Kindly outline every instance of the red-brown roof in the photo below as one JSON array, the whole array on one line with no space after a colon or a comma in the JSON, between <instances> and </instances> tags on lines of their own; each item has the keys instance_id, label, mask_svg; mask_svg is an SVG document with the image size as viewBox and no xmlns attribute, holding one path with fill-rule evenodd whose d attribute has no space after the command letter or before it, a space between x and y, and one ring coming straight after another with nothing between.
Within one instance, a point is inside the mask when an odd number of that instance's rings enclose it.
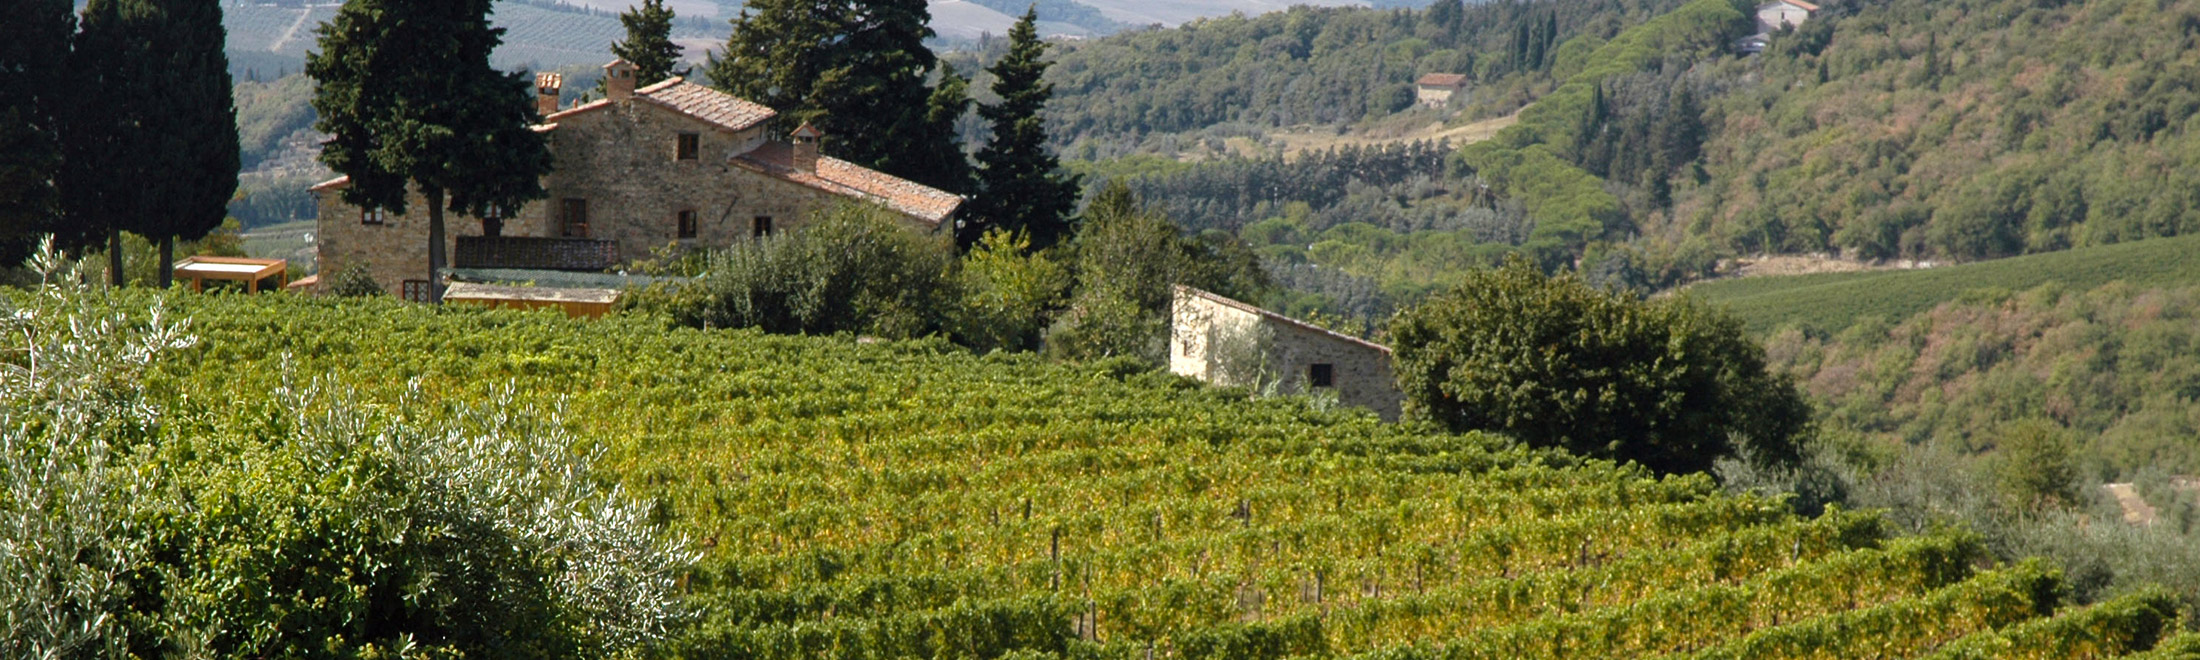
<instances>
[{"instance_id":1,"label":"red-brown roof","mask_svg":"<svg viewBox=\"0 0 2200 660\"><path fill-rule=\"evenodd\" d=\"M1468 77L1463 74L1431 73L1420 77L1415 83L1420 86L1435 87L1459 87L1466 83Z\"/></svg>"},{"instance_id":2,"label":"red-brown roof","mask_svg":"<svg viewBox=\"0 0 2200 660\"><path fill-rule=\"evenodd\" d=\"M635 91L635 99L651 103L729 131L741 131L758 125L776 116L775 110L708 87L687 82L681 78L675 77ZM552 124L561 119L611 106L607 99L594 101L544 117L544 124Z\"/></svg>"},{"instance_id":3,"label":"red-brown roof","mask_svg":"<svg viewBox=\"0 0 2200 660\"><path fill-rule=\"evenodd\" d=\"M733 162L750 170L831 193L873 201L936 225L947 220L963 201L959 196L830 157L820 156L815 173L796 169L792 163L792 145L781 142L769 142L760 147L735 158Z\"/></svg>"}]
</instances>

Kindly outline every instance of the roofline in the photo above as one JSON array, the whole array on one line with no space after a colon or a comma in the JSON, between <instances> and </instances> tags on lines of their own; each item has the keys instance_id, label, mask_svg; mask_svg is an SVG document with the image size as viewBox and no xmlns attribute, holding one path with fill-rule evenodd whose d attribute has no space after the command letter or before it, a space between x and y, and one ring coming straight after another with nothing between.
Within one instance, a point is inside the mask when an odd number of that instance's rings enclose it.
<instances>
[{"instance_id":1,"label":"roofline","mask_svg":"<svg viewBox=\"0 0 2200 660\"><path fill-rule=\"evenodd\" d=\"M327 181L322 182L308 188L308 192L318 192L348 186L350 183L350 178L347 174Z\"/></svg>"},{"instance_id":2,"label":"roofline","mask_svg":"<svg viewBox=\"0 0 2200 660\"><path fill-rule=\"evenodd\" d=\"M648 102L658 107L705 124L723 132L732 133L748 130L769 121L779 115L776 110L765 107L766 113L754 122L737 127L731 127L681 109L667 102L648 95L688 82L684 77L675 76L663 81L635 90L631 98ZM554 126L558 120L608 107L613 103L607 99L598 99L590 102L548 115L542 118L543 125Z\"/></svg>"},{"instance_id":3,"label":"roofline","mask_svg":"<svg viewBox=\"0 0 2200 660\"><path fill-rule=\"evenodd\" d=\"M1392 349L1386 346L1324 328L1210 292L1185 285L1179 284L1173 287L1178 294L1187 294L1198 297L1242 311L1252 313L1264 318L1321 334L1340 340L1380 351L1386 355L1392 355Z\"/></svg>"},{"instance_id":4,"label":"roofline","mask_svg":"<svg viewBox=\"0 0 2200 660\"><path fill-rule=\"evenodd\" d=\"M960 208L965 200L960 195L951 195L957 201L937 218L905 210L894 206L888 198L868 192L846 184L833 181L813 172L805 172L818 180L829 184L833 187L822 186L804 179L775 171L775 166L746 159L744 154L730 159L738 166L780 180L831 194L857 197L910 217L919 219L937 226L946 224ZM832 160L854 168L860 166L827 156L820 156L821 160Z\"/></svg>"}]
</instances>

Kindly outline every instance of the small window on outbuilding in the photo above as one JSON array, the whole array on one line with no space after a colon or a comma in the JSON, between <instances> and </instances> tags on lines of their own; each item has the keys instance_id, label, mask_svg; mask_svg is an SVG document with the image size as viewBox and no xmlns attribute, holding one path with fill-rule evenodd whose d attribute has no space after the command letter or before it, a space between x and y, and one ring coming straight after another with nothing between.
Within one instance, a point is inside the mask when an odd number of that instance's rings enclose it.
<instances>
[{"instance_id":1,"label":"small window on outbuilding","mask_svg":"<svg viewBox=\"0 0 2200 660\"><path fill-rule=\"evenodd\" d=\"M1310 365L1308 374L1310 386L1316 388L1325 388L1334 387L1334 370L1332 364L1324 363L1316 363Z\"/></svg>"},{"instance_id":2,"label":"small window on outbuilding","mask_svg":"<svg viewBox=\"0 0 2200 660\"><path fill-rule=\"evenodd\" d=\"M508 214L506 210L497 206L491 206L483 214L481 218L483 235L489 237L500 237L504 221Z\"/></svg>"},{"instance_id":3,"label":"small window on outbuilding","mask_svg":"<svg viewBox=\"0 0 2200 660\"><path fill-rule=\"evenodd\" d=\"M773 218L770 216L754 216L752 223L752 236L760 238L771 234L773 230Z\"/></svg>"},{"instance_id":4,"label":"small window on outbuilding","mask_svg":"<svg viewBox=\"0 0 2200 660\"><path fill-rule=\"evenodd\" d=\"M677 137L676 159L682 161L691 161L699 159L699 133L680 133Z\"/></svg>"},{"instance_id":5,"label":"small window on outbuilding","mask_svg":"<svg viewBox=\"0 0 2200 660\"><path fill-rule=\"evenodd\" d=\"M385 209L376 208L372 209L362 209L361 214L361 223L367 225L382 225L386 223L387 217L387 212Z\"/></svg>"},{"instance_id":6,"label":"small window on outbuilding","mask_svg":"<svg viewBox=\"0 0 2200 660\"><path fill-rule=\"evenodd\" d=\"M695 210L682 210L677 213L677 238L687 239L696 238L699 232L697 214Z\"/></svg>"},{"instance_id":7,"label":"small window on outbuilding","mask_svg":"<svg viewBox=\"0 0 2200 660\"><path fill-rule=\"evenodd\" d=\"M430 283L426 280L403 280L401 288L402 298L407 301L425 303L430 301Z\"/></svg>"}]
</instances>

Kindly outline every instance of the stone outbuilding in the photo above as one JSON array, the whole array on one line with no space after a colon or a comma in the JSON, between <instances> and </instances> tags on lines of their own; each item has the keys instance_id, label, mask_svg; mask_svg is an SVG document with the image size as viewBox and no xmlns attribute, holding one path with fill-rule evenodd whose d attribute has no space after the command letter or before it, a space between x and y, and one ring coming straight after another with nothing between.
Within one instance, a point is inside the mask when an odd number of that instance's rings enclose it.
<instances>
[{"instance_id":1,"label":"stone outbuilding","mask_svg":"<svg viewBox=\"0 0 2200 660\"><path fill-rule=\"evenodd\" d=\"M606 65L602 99L559 111L560 75L537 75L539 132L546 136L556 168L541 180L548 197L486 218L446 216L450 268L598 272L650 255L664 246L717 247L803 226L811 214L847 199L870 202L899 213L912 227L925 231L950 231L961 197L821 154L825 136L805 124L784 141L768 134L773 109L677 77L636 90L634 66L622 60ZM408 200L406 215L364 211L340 199L348 177L317 184L319 272L333 273L358 265L390 293L424 301L428 290L427 214L417 193Z\"/></svg>"},{"instance_id":2,"label":"stone outbuilding","mask_svg":"<svg viewBox=\"0 0 2200 660\"><path fill-rule=\"evenodd\" d=\"M1462 74L1440 73L1431 73L1421 76L1416 82L1416 103L1422 106L1432 108L1442 108L1449 104L1455 96L1465 91L1467 87L1467 76Z\"/></svg>"},{"instance_id":3,"label":"stone outbuilding","mask_svg":"<svg viewBox=\"0 0 2200 660\"><path fill-rule=\"evenodd\" d=\"M1225 386L1246 386L1282 394L1332 395L1341 403L1373 410L1387 421L1397 421L1403 396L1396 387L1389 348L1293 319L1242 302L1190 287L1176 286L1172 306L1170 337L1170 372Z\"/></svg>"}]
</instances>

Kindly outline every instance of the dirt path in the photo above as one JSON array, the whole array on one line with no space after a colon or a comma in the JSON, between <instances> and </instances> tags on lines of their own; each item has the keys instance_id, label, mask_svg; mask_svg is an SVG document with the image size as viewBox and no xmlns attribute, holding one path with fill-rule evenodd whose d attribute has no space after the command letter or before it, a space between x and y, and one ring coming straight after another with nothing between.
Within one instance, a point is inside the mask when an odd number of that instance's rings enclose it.
<instances>
[{"instance_id":1,"label":"dirt path","mask_svg":"<svg viewBox=\"0 0 2200 660\"><path fill-rule=\"evenodd\" d=\"M1297 128L1271 133L1269 137L1283 142L1285 158L1294 158L1305 153L1343 146L1371 146L1429 140L1449 140L1454 147L1489 139L1503 129L1518 122L1517 112L1511 115L1484 120L1454 127L1447 127L1440 121L1406 132L1348 133L1340 136L1329 128Z\"/></svg>"},{"instance_id":2,"label":"dirt path","mask_svg":"<svg viewBox=\"0 0 2200 660\"><path fill-rule=\"evenodd\" d=\"M299 31L309 18L312 12L311 7L300 9L298 17L279 38L272 43L268 49L269 52L281 52L282 48L295 38Z\"/></svg>"}]
</instances>

